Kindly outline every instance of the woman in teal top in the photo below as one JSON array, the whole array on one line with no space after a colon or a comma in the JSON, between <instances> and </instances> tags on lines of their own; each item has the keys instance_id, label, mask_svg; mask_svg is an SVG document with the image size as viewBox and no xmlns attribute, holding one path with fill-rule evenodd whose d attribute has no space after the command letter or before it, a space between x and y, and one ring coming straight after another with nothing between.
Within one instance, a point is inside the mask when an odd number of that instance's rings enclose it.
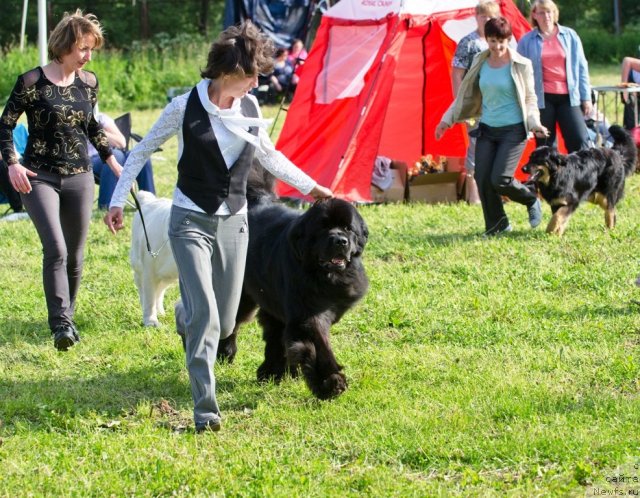
<instances>
[{"instance_id":1,"label":"woman in teal top","mask_svg":"<svg viewBox=\"0 0 640 498\"><path fill-rule=\"evenodd\" d=\"M541 123L534 87L533 73L530 61L508 47L512 32L509 21L503 17L488 20L484 29L489 49L477 55L472 66L462 82L457 97L443 116L435 132L436 139L440 139L446 130L455 123L471 119L479 119L480 123L477 131L475 179L478 185L485 223L485 235L489 236L513 230L504 209L501 196L505 196L514 201L527 206L530 226L535 229L540 223L542 218L540 202L532 192L513 177L526 143L530 130L543 137L549 132Z\"/></svg>"}]
</instances>

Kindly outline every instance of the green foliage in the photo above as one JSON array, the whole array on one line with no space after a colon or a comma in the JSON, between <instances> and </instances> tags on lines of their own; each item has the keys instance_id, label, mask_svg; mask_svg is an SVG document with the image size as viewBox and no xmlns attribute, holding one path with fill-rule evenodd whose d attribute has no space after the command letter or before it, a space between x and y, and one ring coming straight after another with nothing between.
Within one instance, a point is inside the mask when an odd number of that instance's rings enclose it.
<instances>
[{"instance_id":1,"label":"green foliage","mask_svg":"<svg viewBox=\"0 0 640 498\"><path fill-rule=\"evenodd\" d=\"M301 379L285 379L281 385L256 383L254 373L261 360L263 346L256 323L243 327L235 364L215 366L224 425L220 433L198 436L193 433L191 397L181 344L174 330L172 305L178 295L177 286L170 288L165 301L167 312L159 329L142 328L139 302L128 260L132 211L126 211L126 229L115 238L108 233L97 210L91 226L76 318L84 340L66 353L55 352L47 327L41 279L41 248L30 221L1 222L3 298L0 302L0 496L465 496L584 496L589 486L615 474L614 468L640 457L640 366L640 309L633 281L637 273L640 224L640 175L629 179L614 231L604 230L602 210L585 204L574 214L564 239L529 229L525 208L512 202L505 205L515 232L488 240L478 236L484 221L478 205L393 205L360 207L371 233L364 257L371 288L363 301L332 329L332 345L351 385L345 394L332 402L315 401ZM177 141L171 138L153 158L158 195L170 197L175 180ZM159 109L133 113L134 130L144 135L159 113ZM544 222L550 219L549 207L544 206ZM274 116L275 108L265 108L265 115Z\"/></svg>"},{"instance_id":2,"label":"green foliage","mask_svg":"<svg viewBox=\"0 0 640 498\"><path fill-rule=\"evenodd\" d=\"M151 44L136 43L126 51L109 51L97 54L90 68L97 73L101 83L100 102L107 107L143 109L165 105L167 101L167 90L172 87L191 86L199 80L200 69L205 65L208 45L200 39L188 39L184 36L180 39L171 39L164 35L157 35Z\"/></svg>"},{"instance_id":3,"label":"green foliage","mask_svg":"<svg viewBox=\"0 0 640 498\"><path fill-rule=\"evenodd\" d=\"M222 17L224 10L224 0L183 0L179 2L150 0L96 0L81 2L70 0L48 0L47 5L47 24L50 31L66 12L72 12L79 7L86 13L93 13L98 17L104 29L108 48L122 48L127 47L137 40L149 38L158 33L165 32L172 38L185 33L199 33L212 39L222 27ZM21 26L23 0L4 0L2 6L2 16L0 16L0 47L10 46L18 42ZM37 12L37 2L31 1L29 5L26 26L27 39L33 41L37 40L38 31ZM205 15L202 9L204 3L209 4ZM145 25L148 29L148 35L144 31Z\"/></svg>"},{"instance_id":4,"label":"green foliage","mask_svg":"<svg viewBox=\"0 0 640 498\"><path fill-rule=\"evenodd\" d=\"M620 64L624 56L640 57L640 30L634 31L628 30L618 37L606 34L600 29L584 29L579 31L579 35L581 39L587 59L591 63L615 63Z\"/></svg>"},{"instance_id":5,"label":"green foliage","mask_svg":"<svg viewBox=\"0 0 640 498\"><path fill-rule=\"evenodd\" d=\"M604 30L609 33L614 32L614 1L618 1L620 5L620 17L621 27L623 31L628 28L637 28L640 23L640 4L635 0L582 0L578 2L574 0L555 0L560 13L560 23L577 29L591 28Z\"/></svg>"},{"instance_id":6,"label":"green foliage","mask_svg":"<svg viewBox=\"0 0 640 498\"><path fill-rule=\"evenodd\" d=\"M148 43L135 42L128 50L104 50L95 52L92 61L87 68L97 74L100 82L100 102L104 108L141 109L162 106L167 103L167 90L172 87L191 86L199 80L200 69L205 65L208 45L202 38L196 35L182 35L172 38L165 33L159 33ZM38 53L35 47L29 46L23 54L15 47L8 49L0 60L0 102L4 103L10 94L18 75L38 65Z\"/></svg>"},{"instance_id":7,"label":"green foliage","mask_svg":"<svg viewBox=\"0 0 640 498\"><path fill-rule=\"evenodd\" d=\"M38 60L39 56L37 48L31 44L25 47L24 52L20 52L18 47L0 54L0 105L4 105L16 82L17 76L38 65Z\"/></svg>"}]
</instances>

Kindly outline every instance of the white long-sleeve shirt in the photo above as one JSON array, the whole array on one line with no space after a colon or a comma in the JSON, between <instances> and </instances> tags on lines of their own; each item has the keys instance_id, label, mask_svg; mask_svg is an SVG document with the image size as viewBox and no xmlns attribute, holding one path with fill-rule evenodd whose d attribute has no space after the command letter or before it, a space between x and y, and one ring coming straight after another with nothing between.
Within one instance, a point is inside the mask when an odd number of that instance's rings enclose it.
<instances>
[{"instance_id":1,"label":"white long-sleeve shirt","mask_svg":"<svg viewBox=\"0 0 640 498\"><path fill-rule=\"evenodd\" d=\"M178 162L182 155L183 147L182 128L189 92L175 98L166 106L161 115L147 135L129 154L111 200L110 207L123 207L128 194L137 176L152 153L175 133L178 137ZM241 115L240 99L235 99L230 109L221 109L210 101L207 90L211 80L203 79L197 85L198 96L209 117L211 125L227 167L230 168L237 160L246 144L248 126L243 126L243 121L252 120ZM248 98L253 99L259 114L258 122L254 117L252 124L254 127L259 121L259 132L255 142L255 156L261 165L279 179L291 185L304 194L308 194L316 185L315 181L302 171L280 152L276 150L266 131L269 121L263 119L257 101L249 94ZM205 212L176 187L173 196L173 205L200 212ZM215 214L226 215L230 214L227 204L223 203ZM246 205L239 212L246 212Z\"/></svg>"}]
</instances>

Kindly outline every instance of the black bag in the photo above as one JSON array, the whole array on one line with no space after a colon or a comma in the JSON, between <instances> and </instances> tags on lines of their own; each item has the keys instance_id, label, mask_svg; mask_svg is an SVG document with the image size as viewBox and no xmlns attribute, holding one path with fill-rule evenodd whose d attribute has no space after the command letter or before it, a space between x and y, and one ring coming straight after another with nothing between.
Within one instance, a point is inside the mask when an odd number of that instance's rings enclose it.
<instances>
[{"instance_id":1,"label":"black bag","mask_svg":"<svg viewBox=\"0 0 640 498\"><path fill-rule=\"evenodd\" d=\"M7 199L11 209L15 212L23 212L23 205L19 194L12 186L9 179L8 168L5 162L0 160L0 191Z\"/></svg>"},{"instance_id":2,"label":"black bag","mask_svg":"<svg viewBox=\"0 0 640 498\"><path fill-rule=\"evenodd\" d=\"M631 130L637 126L636 120L636 116L640 117L640 99L629 97L628 102L624 103L623 120L623 127L627 130ZM634 104L636 109L634 113Z\"/></svg>"}]
</instances>

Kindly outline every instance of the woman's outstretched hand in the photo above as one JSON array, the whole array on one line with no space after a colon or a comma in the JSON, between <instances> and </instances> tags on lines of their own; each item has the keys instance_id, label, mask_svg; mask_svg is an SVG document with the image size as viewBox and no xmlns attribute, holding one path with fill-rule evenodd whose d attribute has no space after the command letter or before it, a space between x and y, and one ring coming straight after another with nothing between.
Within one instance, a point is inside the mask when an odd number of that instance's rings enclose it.
<instances>
[{"instance_id":1,"label":"woman's outstretched hand","mask_svg":"<svg viewBox=\"0 0 640 498\"><path fill-rule=\"evenodd\" d=\"M332 191L328 188L318 184L308 193L315 199L330 198L334 196Z\"/></svg>"}]
</instances>

